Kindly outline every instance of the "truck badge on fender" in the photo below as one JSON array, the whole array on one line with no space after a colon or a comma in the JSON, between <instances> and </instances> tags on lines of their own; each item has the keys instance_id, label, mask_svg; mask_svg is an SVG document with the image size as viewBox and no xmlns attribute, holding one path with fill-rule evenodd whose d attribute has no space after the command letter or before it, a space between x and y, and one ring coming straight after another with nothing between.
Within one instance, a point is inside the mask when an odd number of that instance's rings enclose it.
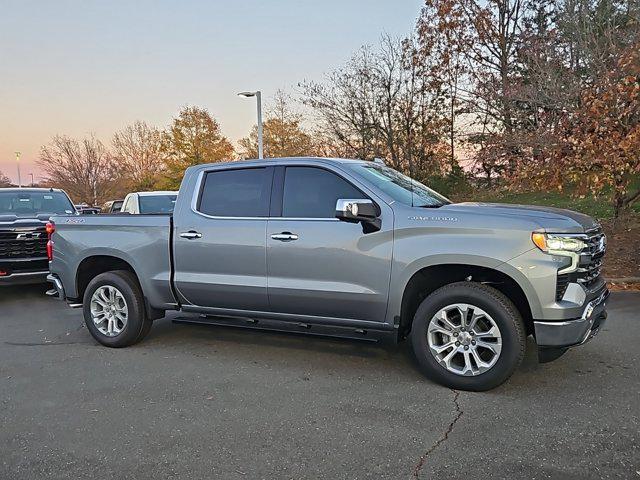
<instances>
[{"instance_id":1,"label":"truck badge on fender","mask_svg":"<svg viewBox=\"0 0 640 480\"><path fill-rule=\"evenodd\" d=\"M457 222L459 219L456 217L452 217L430 216L409 216L408 219L410 220L431 221L440 221Z\"/></svg>"}]
</instances>

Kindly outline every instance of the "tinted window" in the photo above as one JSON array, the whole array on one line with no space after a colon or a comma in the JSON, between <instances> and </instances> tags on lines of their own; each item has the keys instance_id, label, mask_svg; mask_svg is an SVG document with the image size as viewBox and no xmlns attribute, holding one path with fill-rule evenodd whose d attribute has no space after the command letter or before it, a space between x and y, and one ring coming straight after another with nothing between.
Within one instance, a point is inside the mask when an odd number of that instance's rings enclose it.
<instances>
[{"instance_id":1,"label":"tinted window","mask_svg":"<svg viewBox=\"0 0 640 480\"><path fill-rule=\"evenodd\" d=\"M139 206L141 214L165 214L173 212L177 196L178 195L168 195L165 194L161 195L139 195Z\"/></svg>"},{"instance_id":2,"label":"tinted window","mask_svg":"<svg viewBox=\"0 0 640 480\"><path fill-rule=\"evenodd\" d=\"M239 169L209 172L206 176L200 199L199 211L205 214L215 216L240 217L266 217L268 212L271 184L271 171L264 168L254 168L250 169Z\"/></svg>"},{"instance_id":3,"label":"tinted window","mask_svg":"<svg viewBox=\"0 0 640 480\"><path fill-rule=\"evenodd\" d=\"M42 191L0 191L0 215L15 215L21 217L32 217L41 214L68 214L75 213L75 209L66 195L60 192Z\"/></svg>"},{"instance_id":4,"label":"tinted window","mask_svg":"<svg viewBox=\"0 0 640 480\"><path fill-rule=\"evenodd\" d=\"M365 195L347 181L332 172L323 169L310 167L287 167L285 173L283 205L282 217L311 218L334 218L337 199L367 199Z\"/></svg>"}]
</instances>

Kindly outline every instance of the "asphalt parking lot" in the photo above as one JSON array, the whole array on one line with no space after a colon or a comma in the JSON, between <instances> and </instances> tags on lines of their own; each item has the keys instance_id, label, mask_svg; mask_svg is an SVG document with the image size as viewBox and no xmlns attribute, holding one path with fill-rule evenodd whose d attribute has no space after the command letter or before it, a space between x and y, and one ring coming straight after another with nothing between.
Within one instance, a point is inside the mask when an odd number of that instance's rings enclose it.
<instances>
[{"instance_id":1,"label":"asphalt parking lot","mask_svg":"<svg viewBox=\"0 0 640 480\"><path fill-rule=\"evenodd\" d=\"M593 342L570 352L554 363L539 365L532 347L519 371L504 386L487 393L457 393L427 381L415 368L406 346L383 348L361 343L213 327L177 325L166 319L156 322L146 342L119 351L98 346L83 326L81 313L43 295L43 286L0 289L0 478L5 479L121 479L198 478L217 479L388 478L392 479L479 478L640 478L640 293L613 293L607 327Z\"/></svg>"}]
</instances>

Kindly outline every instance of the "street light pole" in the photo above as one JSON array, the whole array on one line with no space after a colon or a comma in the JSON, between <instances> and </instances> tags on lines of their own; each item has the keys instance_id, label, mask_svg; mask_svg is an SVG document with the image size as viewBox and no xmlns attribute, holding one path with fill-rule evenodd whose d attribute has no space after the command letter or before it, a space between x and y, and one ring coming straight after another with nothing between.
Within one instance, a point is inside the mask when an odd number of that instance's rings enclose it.
<instances>
[{"instance_id":1,"label":"street light pole","mask_svg":"<svg viewBox=\"0 0 640 480\"><path fill-rule=\"evenodd\" d=\"M257 102L257 113L258 145L258 155L259 159L264 159L263 142L263 128L262 115L261 96L261 92L257 90L256 94Z\"/></svg>"},{"instance_id":2,"label":"street light pole","mask_svg":"<svg viewBox=\"0 0 640 480\"><path fill-rule=\"evenodd\" d=\"M15 152L16 158L17 167L18 179L18 186L21 187L22 187L21 182L20 165L19 161L21 154L21 152L17 151Z\"/></svg>"},{"instance_id":3,"label":"street light pole","mask_svg":"<svg viewBox=\"0 0 640 480\"><path fill-rule=\"evenodd\" d=\"M262 114L261 95L261 91L249 91L237 93L239 94L237 95L247 98L256 96L257 106L257 116L258 150L258 159L264 159L263 142L263 129Z\"/></svg>"}]
</instances>

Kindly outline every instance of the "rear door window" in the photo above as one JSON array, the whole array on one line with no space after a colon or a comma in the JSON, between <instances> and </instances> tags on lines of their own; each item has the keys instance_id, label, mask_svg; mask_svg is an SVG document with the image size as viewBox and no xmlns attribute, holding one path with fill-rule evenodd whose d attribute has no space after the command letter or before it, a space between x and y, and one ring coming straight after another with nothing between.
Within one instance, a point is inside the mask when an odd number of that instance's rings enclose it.
<instances>
[{"instance_id":1,"label":"rear door window","mask_svg":"<svg viewBox=\"0 0 640 480\"><path fill-rule=\"evenodd\" d=\"M222 170L207 172L204 181L198 205L198 211L207 215L219 217L264 217L268 216L272 174L272 168L247 168L243 169Z\"/></svg>"}]
</instances>

